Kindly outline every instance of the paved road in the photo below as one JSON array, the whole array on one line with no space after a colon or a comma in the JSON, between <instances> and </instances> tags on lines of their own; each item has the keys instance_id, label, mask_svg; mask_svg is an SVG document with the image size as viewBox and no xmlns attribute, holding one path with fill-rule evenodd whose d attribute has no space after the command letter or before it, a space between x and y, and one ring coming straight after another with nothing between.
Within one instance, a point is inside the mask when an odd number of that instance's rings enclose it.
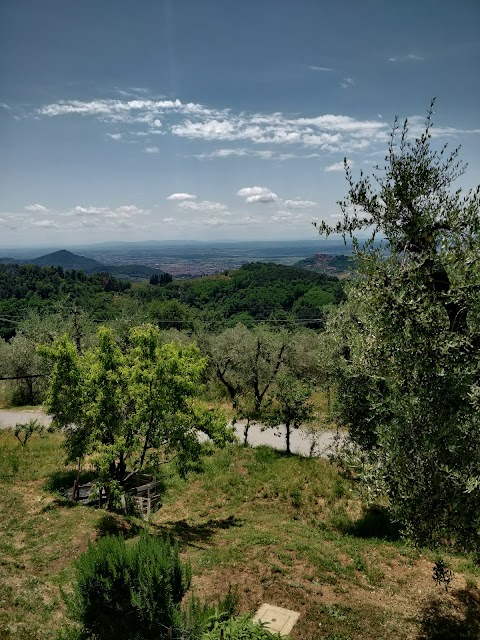
<instances>
[{"instance_id":1,"label":"paved road","mask_svg":"<svg viewBox=\"0 0 480 640\"><path fill-rule=\"evenodd\" d=\"M302 456L319 455L325 455L334 442L335 431L321 431L313 434L303 429L291 431L291 451ZM253 446L267 445L278 450L285 450L285 427L263 430L261 425L252 425L249 430L248 437L249 444ZM50 417L42 412L33 410L24 411L6 410L0 410L0 428L12 428L18 423L26 422L35 418L47 427L50 423ZM235 425L235 430L239 440L243 443L244 431L244 422L240 422Z\"/></svg>"}]
</instances>

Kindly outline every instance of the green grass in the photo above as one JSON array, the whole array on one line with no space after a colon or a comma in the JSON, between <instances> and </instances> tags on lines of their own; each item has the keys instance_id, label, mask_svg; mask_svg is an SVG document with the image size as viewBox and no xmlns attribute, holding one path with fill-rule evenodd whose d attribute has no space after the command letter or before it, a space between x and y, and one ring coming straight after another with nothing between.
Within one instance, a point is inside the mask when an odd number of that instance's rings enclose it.
<instances>
[{"instance_id":1,"label":"green grass","mask_svg":"<svg viewBox=\"0 0 480 640\"><path fill-rule=\"evenodd\" d=\"M224 596L229 584L238 585L241 611L254 612L263 601L299 611L302 615L292 634L293 639L311 640L319 638L362 640L396 638L430 638L443 616L453 631L457 620L460 639L475 609L480 568L472 556L447 556L456 574L450 595L435 586L431 577L432 554L404 543L382 509L364 512L350 483L328 461L287 456L264 447L254 449L232 446L205 460L204 471L180 478L174 467L166 465L163 478L166 489L162 506L148 525L152 532L171 534L180 543L183 557L192 562L196 594L213 601ZM88 541L107 533L135 536L145 523L117 516L92 508L73 506L60 496L59 487L72 484L71 470L65 468L61 435L33 436L23 450L10 432L0 432L0 639L52 639L65 620L61 589L68 589L73 573L73 561L86 548Z\"/></svg>"}]
</instances>

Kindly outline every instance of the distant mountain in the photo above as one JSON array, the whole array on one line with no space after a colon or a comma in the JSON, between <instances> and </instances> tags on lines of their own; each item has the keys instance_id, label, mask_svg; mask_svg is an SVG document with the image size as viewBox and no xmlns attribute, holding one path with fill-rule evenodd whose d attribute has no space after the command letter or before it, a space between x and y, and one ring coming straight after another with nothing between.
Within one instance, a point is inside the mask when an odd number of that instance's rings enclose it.
<instances>
[{"instance_id":1,"label":"distant mountain","mask_svg":"<svg viewBox=\"0 0 480 640\"><path fill-rule=\"evenodd\" d=\"M294 266L304 268L319 273L325 273L335 275L347 274L355 266L351 256L345 255L336 255L319 253L296 262Z\"/></svg>"},{"instance_id":2,"label":"distant mountain","mask_svg":"<svg viewBox=\"0 0 480 640\"><path fill-rule=\"evenodd\" d=\"M150 278L150 275L163 273L158 269L144 265L131 264L117 265L106 265L97 260L76 254L66 250L60 250L34 259L16 261L25 264L34 264L38 266L51 266L55 267L60 266L66 270L79 270L89 274L96 273L108 273L118 278L125 278L134 280Z\"/></svg>"}]
</instances>

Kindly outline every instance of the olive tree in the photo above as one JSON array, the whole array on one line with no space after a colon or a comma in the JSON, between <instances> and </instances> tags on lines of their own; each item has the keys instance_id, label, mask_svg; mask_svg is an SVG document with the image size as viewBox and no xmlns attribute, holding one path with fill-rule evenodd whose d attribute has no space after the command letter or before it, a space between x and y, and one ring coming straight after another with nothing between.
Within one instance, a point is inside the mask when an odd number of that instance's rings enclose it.
<instances>
[{"instance_id":1,"label":"olive tree","mask_svg":"<svg viewBox=\"0 0 480 640\"><path fill-rule=\"evenodd\" d=\"M378 167L373 180L361 173L357 182L345 161L349 190L347 199L340 203L345 217L334 228L322 223L318 227L323 234L338 233L352 237L359 271L347 290L347 303L330 319L327 333L336 347L339 419L349 428L352 440L368 452L369 462L389 494L392 515L418 543L434 545L447 542L478 551L480 531L480 338L480 188L464 193L453 185L466 169L458 159L459 150L448 153L446 146L436 148L432 133L433 102L423 131L417 138L411 137L408 124L394 124L384 167ZM357 232L369 233L369 239L361 245Z\"/></svg>"},{"instance_id":2,"label":"olive tree","mask_svg":"<svg viewBox=\"0 0 480 640\"><path fill-rule=\"evenodd\" d=\"M288 334L281 331L273 332L261 326L251 330L241 324L237 324L234 328L230 328L217 335L207 335L202 338L202 346L209 356L213 374L226 390L232 403L237 418L247 421L244 428L244 444L248 443L248 432L251 424L261 419L269 391L286 360L288 349Z\"/></svg>"}]
</instances>

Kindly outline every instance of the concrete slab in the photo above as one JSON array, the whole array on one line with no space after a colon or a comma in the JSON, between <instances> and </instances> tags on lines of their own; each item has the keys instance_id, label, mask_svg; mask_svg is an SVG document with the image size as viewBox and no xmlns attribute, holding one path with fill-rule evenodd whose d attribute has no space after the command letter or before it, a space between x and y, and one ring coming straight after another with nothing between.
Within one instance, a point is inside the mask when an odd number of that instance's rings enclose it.
<instances>
[{"instance_id":1,"label":"concrete slab","mask_svg":"<svg viewBox=\"0 0 480 640\"><path fill-rule=\"evenodd\" d=\"M260 622L264 623L267 629L282 636L288 635L292 630L300 615L299 613L291 610L264 603L259 609L253 618L255 622Z\"/></svg>"}]
</instances>

